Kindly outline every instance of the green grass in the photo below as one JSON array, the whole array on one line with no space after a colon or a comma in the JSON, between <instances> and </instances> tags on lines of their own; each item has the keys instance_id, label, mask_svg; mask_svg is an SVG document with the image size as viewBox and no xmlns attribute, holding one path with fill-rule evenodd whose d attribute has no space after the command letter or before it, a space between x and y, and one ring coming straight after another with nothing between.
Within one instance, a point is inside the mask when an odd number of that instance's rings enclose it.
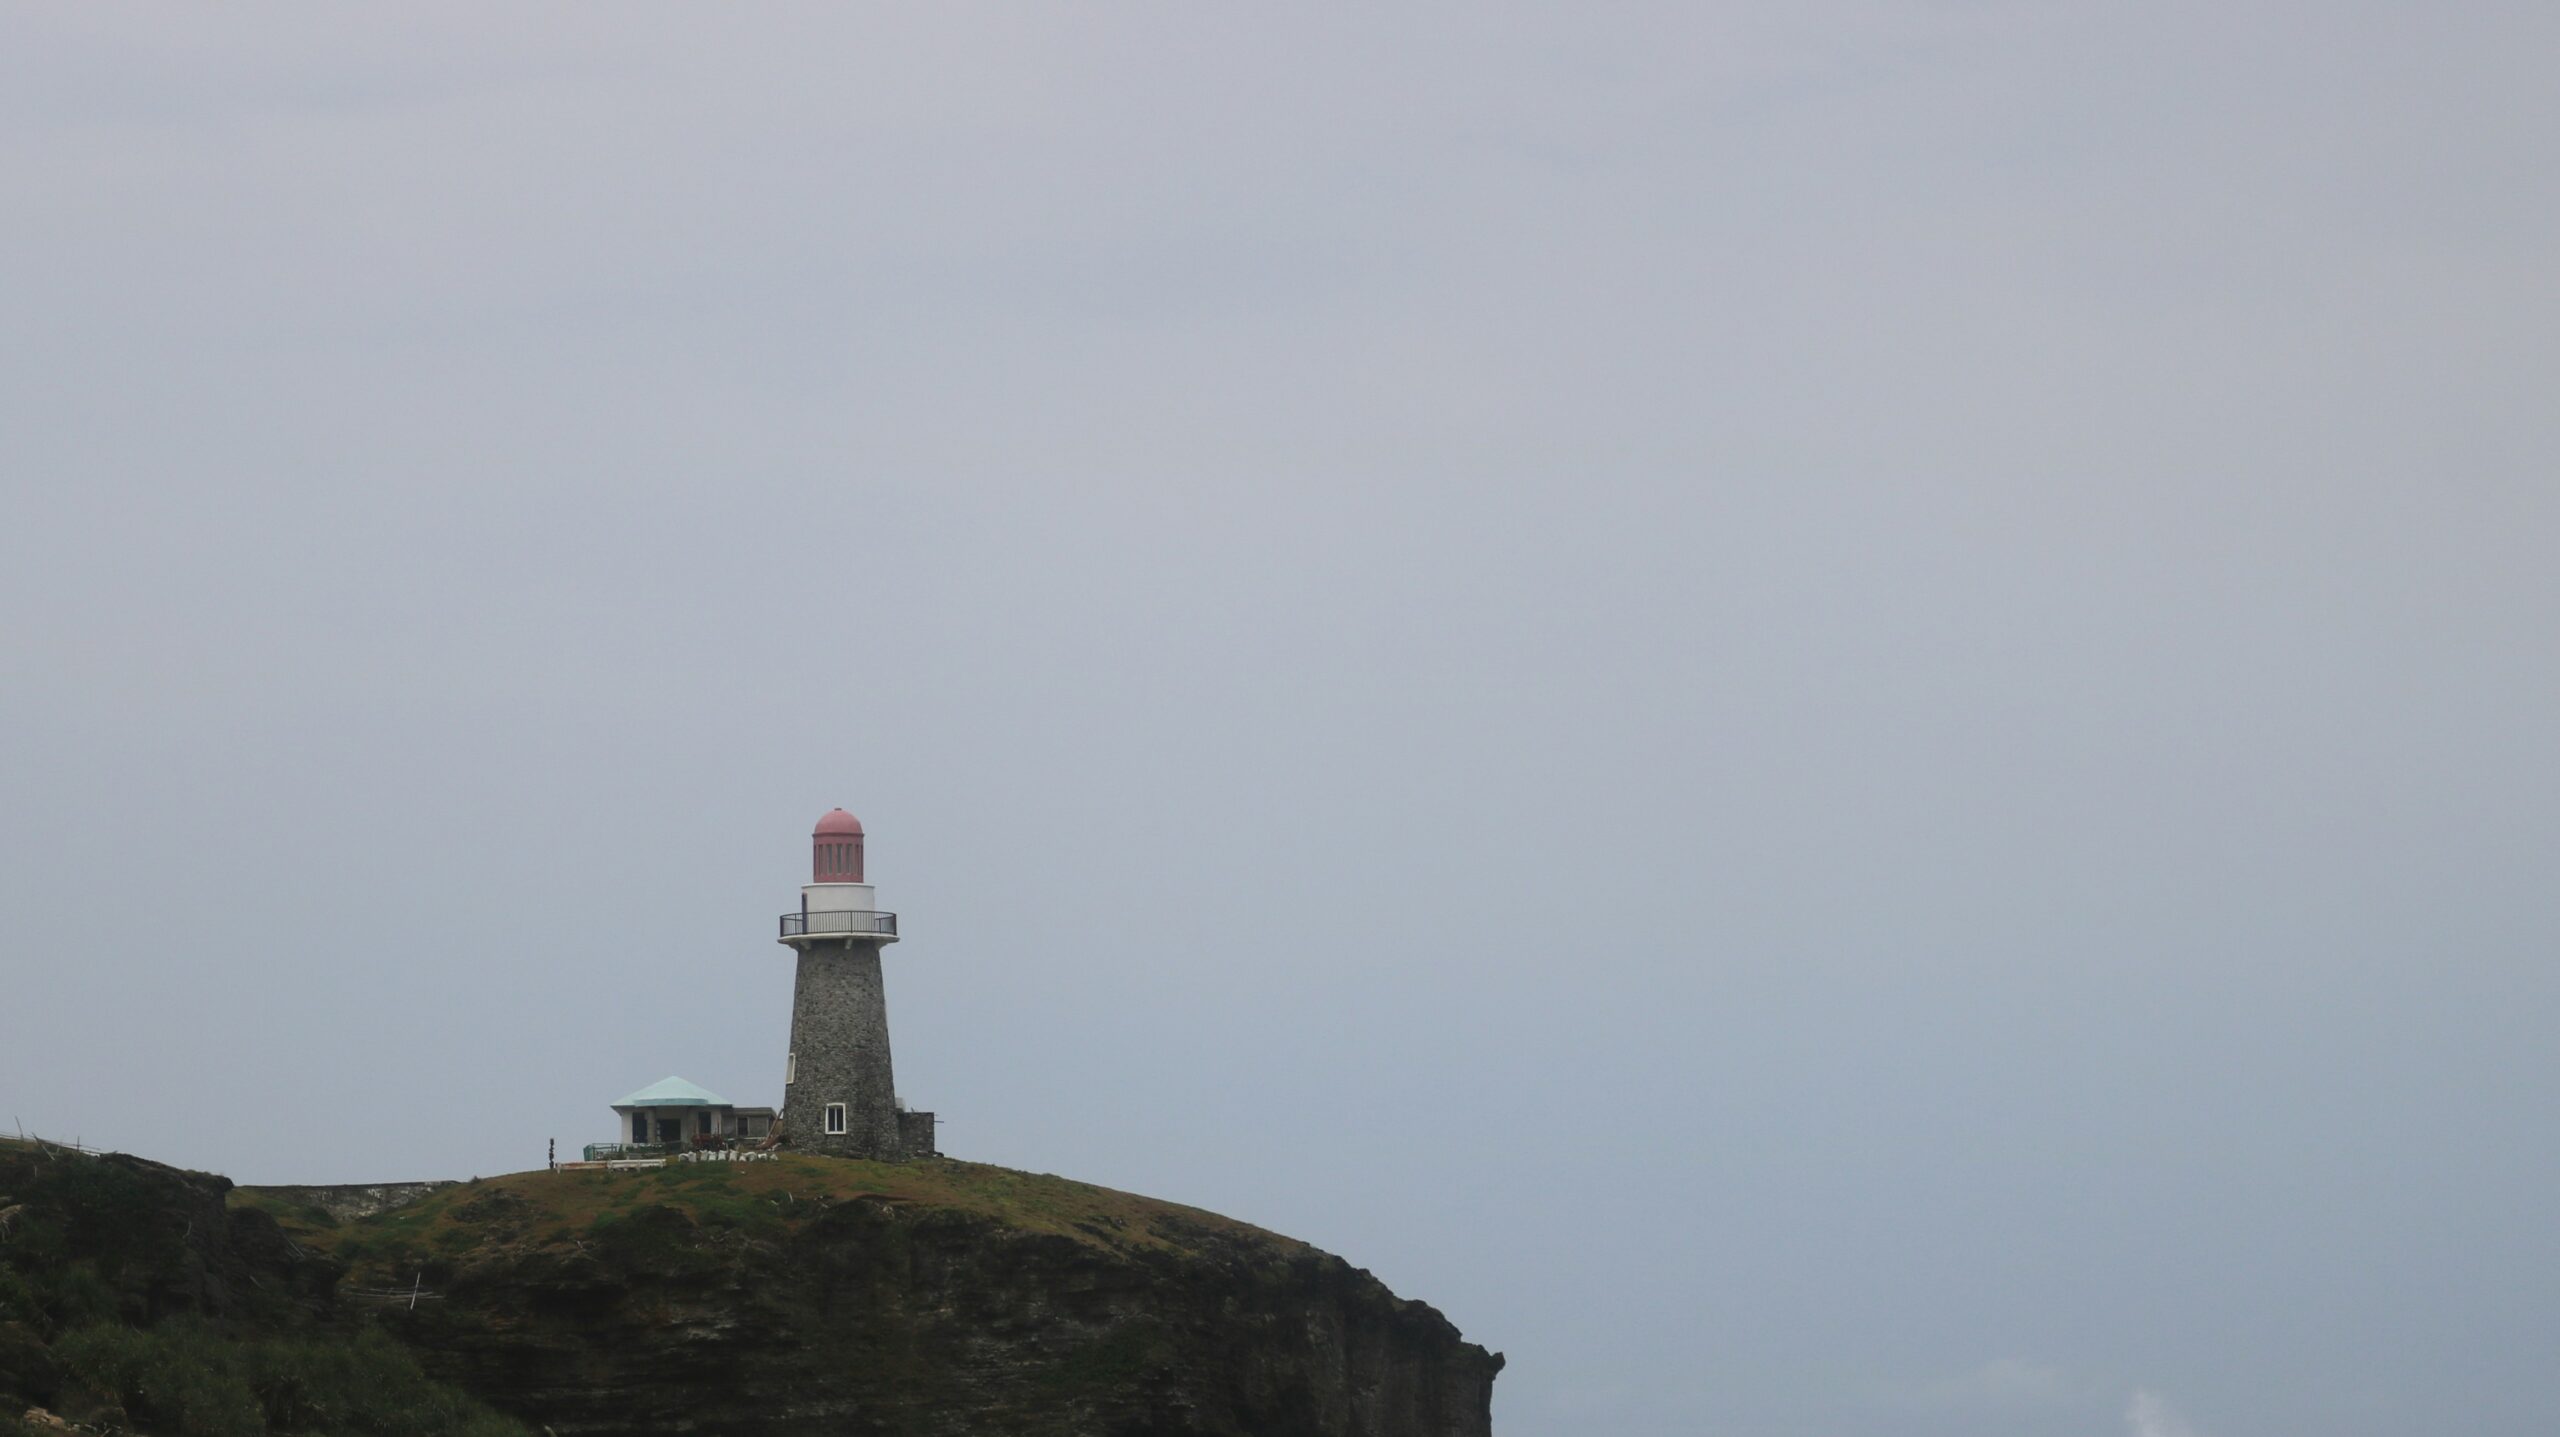
<instances>
[{"instance_id":1,"label":"green grass","mask_svg":"<svg viewBox=\"0 0 2560 1437\"><path fill-rule=\"evenodd\" d=\"M342 1224L336 1216L317 1206L290 1202L253 1188L234 1187L226 1199L233 1209L250 1209L266 1213L290 1236L300 1238L336 1228Z\"/></svg>"},{"instance_id":2,"label":"green grass","mask_svg":"<svg viewBox=\"0 0 2560 1437\"><path fill-rule=\"evenodd\" d=\"M183 1262L185 1229L162 1208L156 1179L120 1163L65 1150L42 1151L34 1144L0 1139L0 1209L16 1209L0 1242L0 1321L18 1321L47 1339L76 1327L127 1317L126 1274L164 1271Z\"/></svg>"},{"instance_id":3,"label":"green grass","mask_svg":"<svg viewBox=\"0 0 2560 1437\"><path fill-rule=\"evenodd\" d=\"M1214 1242L1240 1242L1285 1256L1306 1250L1301 1243L1211 1213L1048 1175L942 1159L900 1164L792 1154L766 1163L685 1163L628 1171L532 1171L444 1189L394 1211L328 1228L301 1225L295 1239L341 1258L357 1283L404 1278L420 1264L464 1264L545 1249L581 1248L662 1271L702 1268L715 1244L778 1241L836 1206L870 1199L913 1211L957 1214L1116 1252L1192 1251Z\"/></svg>"},{"instance_id":4,"label":"green grass","mask_svg":"<svg viewBox=\"0 0 2560 1437\"><path fill-rule=\"evenodd\" d=\"M408 1352L376 1330L331 1340L235 1338L204 1322L181 1319L146 1331L107 1324L83 1329L62 1339L54 1348L65 1369L95 1390L115 1396L138 1425L158 1437L265 1437L269 1434L326 1434L330 1437L524 1437L523 1428L425 1376Z\"/></svg>"},{"instance_id":5,"label":"green grass","mask_svg":"<svg viewBox=\"0 0 2560 1437\"><path fill-rule=\"evenodd\" d=\"M178 1287L220 1235L201 1232L203 1181L122 1156L97 1156L0 1138L0 1209L12 1212L0 1241L0 1322L22 1325L77 1390L152 1437L522 1437L522 1428L426 1376L406 1350L377 1330L333 1331L320 1327L292 1298L254 1282L233 1292L221 1325L199 1315L154 1315L155 1297ZM289 1233L335 1232L325 1216L232 1190L227 1201L274 1214ZM36 1437L19 1416L25 1395L1 1385L0 1437ZM428 1227L416 1226L390 1241L415 1241Z\"/></svg>"}]
</instances>

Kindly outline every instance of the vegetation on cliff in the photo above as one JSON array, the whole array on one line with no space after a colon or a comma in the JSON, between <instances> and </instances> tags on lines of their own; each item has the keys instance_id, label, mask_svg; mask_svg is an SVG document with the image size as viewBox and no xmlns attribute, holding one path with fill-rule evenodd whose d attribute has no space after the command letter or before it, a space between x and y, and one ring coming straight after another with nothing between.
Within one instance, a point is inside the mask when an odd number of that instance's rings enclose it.
<instances>
[{"instance_id":1,"label":"vegetation on cliff","mask_svg":"<svg viewBox=\"0 0 2560 1437\"><path fill-rule=\"evenodd\" d=\"M311 1212L277 1214L305 1242L347 1263L350 1286L423 1289L435 1299L384 1314L432 1372L561 1437L680 1429L701 1434L893 1433L1356 1434L1474 1437L1489 1430L1490 1385L1502 1360L1470 1344L1430 1306L1397 1298L1367 1273L1304 1244L1212 1213L1062 1179L949 1160L899 1164L792 1155L775 1161L521 1174L446 1189L391 1213L331 1226Z\"/></svg>"},{"instance_id":2,"label":"vegetation on cliff","mask_svg":"<svg viewBox=\"0 0 2560 1437\"><path fill-rule=\"evenodd\" d=\"M162 1437L261 1437L265 1434L379 1434L383 1437L522 1437L523 1428L424 1373L408 1348L344 1319L331 1301L336 1265L297 1246L261 1213L226 1209L227 1181L118 1155L93 1155L45 1144L0 1138L0 1437L36 1431L22 1416L30 1409L102 1430L135 1429Z\"/></svg>"},{"instance_id":3,"label":"vegetation on cliff","mask_svg":"<svg viewBox=\"0 0 2560 1437\"><path fill-rule=\"evenodd\" d=\"M254 1187L233 1190L232 1205L265 1213L298 1242L344 1261L354 1284L404 1285L425 1274L442 1282L466 1271L543 1252L589 1252L664 1272L717 1266L719 1252L786 1240L850 1205L877 1204L947 1220L979 1221L1013 1235L1050 1236L1119 1254L1196 1254L1240 1245L1281 1263L1316 1252L1306 1244L1209 1212L1056 1177L946 1159L902 1164L794 1155L756 1163L685 1163L627 1171L529 1172L457 1185L382 1215L344 1224L313 1206L273 1200Z\"/></svg>"},{"instance_id":4,"label":"vegetation on cliff","mask_svg":"<svg viewBox=\"0 0 2560 1437\"><path fill-rule=\"evenodd\" d=\"M179 1437L378 1433L391 1437L502 1437L538 1428L565 1437L681 1431L697 1437L920 1433L1483 1437L1492 1383L1502 1359L1466 1342L1440 1314L1309 1245L1203 1211L1061 1179L945 1160L893 1165L810 1156L622 1171L533 1172L450 1185L389 1211L333 1216L325 1189L267 1192L131 1159L21 1146L0 1151L0 1208L16 1207L0 1240L0 1394L9 1415L36 1405L97 1428Z\"/></svg>"}]
</instances>

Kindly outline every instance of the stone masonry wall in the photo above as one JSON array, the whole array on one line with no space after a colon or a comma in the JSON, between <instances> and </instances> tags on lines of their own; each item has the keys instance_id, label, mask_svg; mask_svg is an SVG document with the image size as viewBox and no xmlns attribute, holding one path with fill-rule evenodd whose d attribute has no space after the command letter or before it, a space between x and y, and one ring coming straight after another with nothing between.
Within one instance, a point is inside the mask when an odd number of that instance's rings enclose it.
<instances>
[{"instance_id":1,"label":"stone masonry wall","mask_svg":"<svg viewBox=\"0 0 2560 1437\"><path fill-rule=\"evenodd\" d=\"M936 1138L936 1118L933 1112L903 1111L898 1114L901 1146L905 1157L912 1159L940 1156Z\"/></svg>"},{"instance_id":2,"label":"stone masonry wall","mask_svg":"<svg viewBox=\"0 0 2560 1437\"><path fill-rule=\"evenodd\" d=\"M796 1151L895 1160L903 1155L894 1084L879 944L859 941L808 943L798 954L791 1031L794 1079L786 1088L783 1116L789 1146ZM825 1132L825 1107L833 1102L846 1104L846 1132L832 1135Z\"/></svg>"}]
</instances>

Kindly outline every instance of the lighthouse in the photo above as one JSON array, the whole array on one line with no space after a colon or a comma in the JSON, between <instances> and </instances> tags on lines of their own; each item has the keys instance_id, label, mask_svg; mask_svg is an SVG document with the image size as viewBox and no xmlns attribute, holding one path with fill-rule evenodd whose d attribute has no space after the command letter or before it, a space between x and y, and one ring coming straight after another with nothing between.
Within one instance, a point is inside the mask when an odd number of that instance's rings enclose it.
<instances>
[{"instance_id":1,"label":"lighthouse","mask_svg":"<svg viewBox=\"0 0 2560 1437\"><path fill-rule=\"evenodd\" d=\"M895 1161L934 1155L934 1116L903 1111L896 1098L881 960L884 947L898 940L896 914L879 908L874 887L864 880L864 829L853 815L838 807L822 817L813 830L811 881L803 886L799 910L780 916L780 942L796 951L796 972L782 1111L786 1140L795 1151Z\"/></svg>"}]
</instances>

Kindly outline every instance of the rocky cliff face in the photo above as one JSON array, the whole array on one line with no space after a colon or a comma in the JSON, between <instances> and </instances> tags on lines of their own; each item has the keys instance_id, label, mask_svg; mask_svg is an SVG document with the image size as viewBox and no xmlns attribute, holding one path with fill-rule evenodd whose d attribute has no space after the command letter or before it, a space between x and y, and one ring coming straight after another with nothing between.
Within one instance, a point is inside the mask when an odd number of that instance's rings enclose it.
<instances>
[{"instance_id":1,"label":"rocky cliff face","mask_svg":"<svg viewBox=\"0 0 2560 1437\"><path fill-rule=\"evenodd\" d=\"M284 1221L298 1239L348 1262L350 1294L422 1287L417 1304L381 1300L377 1318L416 1350L429 1372L558 1437L667 1432L795 1437L799 1434L1321 1434L1325 1437L1483 1437L1501 1358L1469 1343L1430 1306L1398 1299L1367 1273L1302 1244L1210 1214L1056 1179L949 1161L893 1165L804 1156L768 1163L687 1165L647 1172L532 1173L449 1188L395 1211L334 1228Z\"/></svg>"},{"instance_id":2,"label":"rocky cliff face","mask_svg":"<svg viewBox=\"0 0 2560 1437\"><path fill-rule=\"evenodd\" d=\"M260 1201L256 1206L270 1210L279 1207L312 1209L339 1223L374 1216L415 1202L442 1189L456 1185L454 1179L405 1182L332 1185L261 1186L250 1190Z\"/></svg>"}]
</instances>

